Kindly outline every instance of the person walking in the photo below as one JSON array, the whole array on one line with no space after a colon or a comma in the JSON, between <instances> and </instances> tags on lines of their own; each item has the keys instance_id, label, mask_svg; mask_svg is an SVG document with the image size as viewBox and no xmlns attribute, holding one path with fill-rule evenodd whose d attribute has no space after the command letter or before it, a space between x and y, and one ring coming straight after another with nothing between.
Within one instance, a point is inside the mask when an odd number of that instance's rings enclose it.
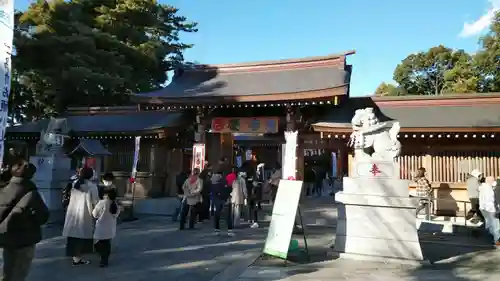
<instances>
[{"instance_id":1,"label":"person walking","mask_svg":"<svg viewBox=\"0 0 500 281\"><path fill-rule=\"evenodd\" d=\"M202 181L203 185L201 194L202 196L202 201L200 204L199 216L198 217L199 221L202 222L210 219L210 207L211 201L210 197L211 187L211 167L208 163L200 174L200 177Z\"/></svg>"},{"instance_id":2,"label":"person walking","mask_svg":"<svg viewBox=\"0 0 500 281\"><path fill-rule=\"evenodd\" d=\"M494 183L495 179L492 177L485 178L485 182L481 183L478 189L479 210L482 214L484 218L485 223L485 227L493 238L493 244L496 246L500 246L500 222L497 216L499 212L499 207L495 200Z\"/></svg>"},{"instance_id":3,"label":"person walking","mask_svg":"<svg viewBox=\"0 0 500 281\"><path fill-rule=\"evenodd\" d=\"M279 185L279 183L282 177L281 165L278 163L277 162L274 170L269 180L269 182L271 189L271 200L273 204L275 201Z\"/></svg>"},{"instance_id":4,"label":"person walking","mask_svg":"<svg viewBox=\"0 0 500 281\"><path fill-rule=\"evenodd\" d=\"M0 280L7 281L24 281L28 275L31 264L34 257L36 244L40 242L42 238L42 233L41 226L45 224L49 218L49 211L38 191L36 186L31 180L36 171L36 167L24 160L18 160L18 162L11 166L11 173L12 177L7 185L0 190L0 246L3 250L3 276Z\"/></svg>"},{"instance_id":5,"label":"person walking","mask_svg":"<svg viewBox=\"0 0 500 281\"><path fill-rule=\"evenodd\" d=\"M214 172L211 179L212 183L212 198L214 205L215 209L214 218L214 224L215 234L218 235L220 234L220 224L221 214L225 208L227 212L226 214L226 218L228 229L228 235L232 236L234 234L232 230L233 226L232 206L229 201L232 190L232 187L228 187L223 171L218 169L218 170Z\"/></svg>"},{"instance_id":6,"label":"person walking","mask_svg":"<svg viewBox=\"0 0 500 281\"><path fill-rule=\"evenodd\" d=\"M413 180L416 184L416 191L415 196L419 198L419 204L416 210L417 217L421 211L425 209L426 211L426 218L429 218L430 214L430 201L432 193L432 189L431 185L429 181L425 176L426 170L424 167L419 168L415 177Z\"/></svg>"},{"instance_id":7,"label":"person walking","mask_svg":"<svg viewBox=\"0 0 500 281\"><path fill-rule=\"evenodd\" d=\"M72 258L73 265L77 265L90 264L90 261L82 259L83 254L93 253L94 220L92 215L95 205L99 202L98 189L96 185L90 181L94 177L92 168L83 168L80 174L80 178L74 182L72 189L69 203L66 214L62 236L67 238L66 255Z\"/></svg>"},{"instance_id":8,"label":"person walking","mask_svg":"<svg viewBox=\"0 0 500 281\"><path fill-rule=\"evenodd\" d=\"M247 201L247 192L245 174L244 172L239 172L237 178L233 181L232 185L231 200L232 207L233 227L236 227L240 225L241 214L243 210L243 206L245 206Z\"/></svg>"},{"instance_id":9,"label":"person walking","mask_svg":"<svg viewBox=\"0 0 500 281\"><path fill-rule=\"evenodd\" d=\"M95 248L100 257L100 267L107 267L109 264L109 257L111 253L111 241L116 235L116 229L117 219L120 213L119 206L117 202L117 192L115 188L106 188L103 192L103 198L97 204L93 210L92 215L96 220L95 233L94 231Z\"/></svg>"},{"instance_id":10,"label":"person walking","mask_svg":"<svg viewBox=\"0 0 500 281\"><path fill-rule=\"evenodd\" d=\"M306 161L305 164L304 183L305 191L306 189L305 195L308 197L312 195L315 189L314 187L315 185L316 175L314 170Z\"/></svg>"},{"instance_id":11,"label":"person walking","mask_svg":"<svg viewBox=\"0 0 500 281\"><path fill-rule=\"evenodd\" d=\"M115 178L113 174L114 173L108 172L106 173L105 173L102 179L102 184L98 186L99 196L100 199L102 199L104 195L104 191L107 189L112 188L116 189L116 187L113 183L113 182Z\"/></svg>"},{"instance_id":12,"label":"person walking","mask_svg":"<svg viewBox=\"0 0 500 281\"><path fill-rule=\"evenodd\" d=\"M202 193L203 183L200 177L199 178L200 170L196 167L192 172L191 176L185 181L182 188L184 193L183 203L181 215L180 220L180 230L185 230L185 225L186 219L189 213L189 229L193 229L196 221L197 213L200 204L202 200L201 191Z\"/></svg>"},{"instance_id":13,"label":"person walking","mask_svg":"<svg viewBox=\"0 0 500 281\"><path fill-rule=\"evenodd\" d=\"M479 210L479 188L480 184L485 182L485 178L482 172L475 168L470 174L470 176L467 180L466 185L467 183L467 191L468 195L471 205L471 209L467 212L466 218L470 224L481 224L484 220L482 214Z\"/></svg>"},{"instance_id":14,"label":"person walking","mask_svg":"<svg viewBox=\"0 0 500 281\"><path fill-rule=\"evenodd\" d=\"M184 183L189 176L190 171L186 171L182 170L176 177L176 183L177 189L176 194L179 201L179 205L176 207L174 212L172 216L172 222L178 222L176 221L180 219L180 216L182 212L182 208L184 204L184 192L182 188L183 188Z\"/></svg>"}]
</instances>

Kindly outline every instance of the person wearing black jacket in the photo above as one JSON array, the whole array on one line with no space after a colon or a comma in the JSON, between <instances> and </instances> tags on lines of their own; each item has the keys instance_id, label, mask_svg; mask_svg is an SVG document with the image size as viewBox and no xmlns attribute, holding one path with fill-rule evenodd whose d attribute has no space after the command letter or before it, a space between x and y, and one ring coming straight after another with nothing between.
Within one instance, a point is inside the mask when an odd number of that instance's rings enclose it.
<instances>
[{"instance_id":1,"label":"person wearing black jacket","mask_svg":"<svg viewBox=\"0 0 500 281\"><path fill-rule=\"evenodd\" d=\"M49 217L49 211L38 191L35 184L31 180L36 170L35 166L23 160L20 160L12 166L11 171L12 177L7 186L0 190L0 247L3 248L3 281L9 281L13 280L18 281L26 280L34 256L36 244L40 242L42 238L42 233L41 226L47 222Z\"/></svg>"},{"instance_id":2,"label":"person wearing black jacket","mask_svg":"<svg viewBox=\"0 0 500 281\"><path fill-rule=\"evenodd\" d=\"M201 193L202 197L202 201L200 205L199 204L200 209L198 215L198 220L201 222L205 220L209 220L210 218L210 204L211 182L211 178L212 170L210 165L206 165L202 172L201 172L199 176L203 183L203 188Z\"/></svg>"}]
</instances>

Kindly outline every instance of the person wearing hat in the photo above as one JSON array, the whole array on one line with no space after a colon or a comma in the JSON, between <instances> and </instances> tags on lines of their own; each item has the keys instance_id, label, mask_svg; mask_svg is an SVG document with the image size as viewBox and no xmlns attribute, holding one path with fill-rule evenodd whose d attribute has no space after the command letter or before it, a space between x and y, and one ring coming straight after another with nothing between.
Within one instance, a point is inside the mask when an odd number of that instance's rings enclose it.
<instances>
[{"instance_id":1,"label":"person wearing hat","mask_svg":"<svg viewBox=\"0 0 500 281\"><path fill-rule=\"evenodd\" d=\"M478 169L474 169L470 174L470 176L467 180L467 189L468 195L471 205L471 207L466 216L466 218L470 223L475 224L484 222L484 218L479 209L479 185L485 182L485 178L482 172Z\"/></svg>"}]
</instances>

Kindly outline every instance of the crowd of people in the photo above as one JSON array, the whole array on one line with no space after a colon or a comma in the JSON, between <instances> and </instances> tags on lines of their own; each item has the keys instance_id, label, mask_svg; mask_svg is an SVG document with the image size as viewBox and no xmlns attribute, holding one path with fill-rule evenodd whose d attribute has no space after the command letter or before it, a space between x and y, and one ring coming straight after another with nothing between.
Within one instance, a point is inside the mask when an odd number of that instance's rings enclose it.
<instances>
[{"instance_id":1,"label":"crowd of people","mask_svg":"<svg viewBox=\"0 0 500 281\"><path fill-rule=\"evenodd\" d=\"M474 168L470 173L466 183L467 187L467 191L470 203L470 207L465 217L469 225L474 225L478 227L484 226L487 231L492 237L495 246L500 246L500 179L496 179L491 176L486 177L480 170ZM419 198L419 205L416 211L417 216L424 208L429 216L430 208L433 194L430 182L426 176L426 171L423 167L418 169L417 173L414 179L416 186L416 191L415 196Z\"/></svg>"},{"instance_id":2,"label":"crowd of people","mask_svg":"<svg viewBox=\"0 0 500 281\"><path fill-rule=\"evenodd\" d=\"M42 226L48 222L50 212L35 184L32 179L36 172L36 166L22 159L18 159L10 166L2 171L1 177L0 200L0 246L3 250L3 275L0 280L7 281L23 281L27 276L34 256L36 245L42 238ZM120 212L120 207L117 201L117 194L116 189L112 182L114 178L110 172L104 175L102 184L97 185L93 182L94 176L94 170L90 168L82 168L71 179L63 193L63 205L65 213L63 236L67 238L66 253L74 266L90 264L90 260L84 259L84 254L97 253L100 258L99 266L107 268L111 251L111 240L115 237L117 218Z\"/></svg>"},{"instance_id":3,"label":"crowd of people","mask_svg":"<svg viewBox=\"0 0 500 281\"><path fill-rule=\"evenodd\" d=\"M195 169L190 172L185 171L179 174L176 180L180 204L177 213L173 218L179 220L181 230L185 229L186 219L188 223L188 228L193 229L196 223L201 223L212 219L215 233L220 236L221 230L221 218L226 221L228 235L234 236L233 228L240 226L243 220L247 220L252 228L259 228L259 212L262 208L262 201L274 201L281 176L281 167L277 163L269 178L265 176L264 165L258 162L257 158L254 154L251 160L244 162L241 167L231 167L225 157L221 159L216 167L206 164L203 170Z\"/></svg>"}]
</instances>

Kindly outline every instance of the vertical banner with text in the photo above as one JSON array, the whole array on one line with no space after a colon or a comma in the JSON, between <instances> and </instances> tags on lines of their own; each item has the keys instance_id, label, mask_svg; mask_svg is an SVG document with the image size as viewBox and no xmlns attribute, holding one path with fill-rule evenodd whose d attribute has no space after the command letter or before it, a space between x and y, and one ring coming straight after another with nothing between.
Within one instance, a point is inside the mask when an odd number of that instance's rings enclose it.
<instances>
[{"instance_id":1,"label":"vertical banner with text","mask_svg":"<svg viewBox=\"0 0 500 281\"><path fill-rule=\"evenodd\" d=\"M193 146L193 155L191 169L193 170L196 168L200 170L201 172L204 168L205 164L205 144L201 143L195 143Z\"/></svg>"},{"instance_id":2,"label":"vertical banner with text","mask_svg":"<svg viewBox=\"0 0 500 281\"><path fill-rule=\"evenodd\" d=\"M285 151L284 161L282 164L282 173L283 179L294 180L296 179L296 165L297 159L296 155L297 147L297 139L298 133L297 131L293 132L288 132L288 130L285 134L285 142L286 140Z\"/></svg>"},{"instance_id":3,"label":"vertical banner with text","mask_svg":"<svg viewBox=\"0 0 500 281\"><path fill-rule=\"evenodd\" d=\"M134 155L132 170L131 181L134 182L135 182L137 171L137 167L139 159L140 143L141 138L140 136L136 136L135 138Z\"/></svg>"},{"instance_id":4,"label":"vertical banner with text","mask_svg":"<svg viewBox=\"0 0 500 281\"><path fill-rule=\"evenodd\" d=\"M3 167L4 149L4 142L6 127L8 116L8 102L10 93L11 81L11 61L13 38L14 14L14 0L0 0L0 88L1 92L0 101L0 167Z\"/></svg>"}]
</instances>

